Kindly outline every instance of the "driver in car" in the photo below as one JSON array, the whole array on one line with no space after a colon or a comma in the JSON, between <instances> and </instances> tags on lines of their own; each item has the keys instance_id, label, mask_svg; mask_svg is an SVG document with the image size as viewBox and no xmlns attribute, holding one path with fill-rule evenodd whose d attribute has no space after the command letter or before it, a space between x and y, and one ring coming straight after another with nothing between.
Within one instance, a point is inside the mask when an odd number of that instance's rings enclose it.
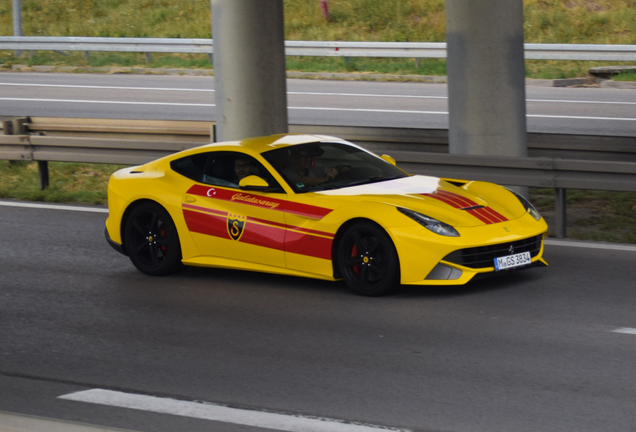
<instances>
[{"instance_id":1,"label":"driver in car","mask_svg":"<svg viewBox=\"0 0 636 432\"><path fill-rule=\"evenodd\" d=\"M334 179L338 174L338 170L332 167L330 168L316 164L315 157L322 155L322 150L318 148L313 149L291 149L291 166L283 170L289 181L306 186L311 186L321 184Z\"/></svg>"},{"instance_id":2,"label":"driver in car","mask_svg":"<svg viewBox=\"0 0 636 432\"><path fill-rule=\"evenodd\" d=\"M234 161L234 177L231 181L234 183L238 184L243 178L253 174L253 169L254 169L252 161L246 158L241 157L237 157Z\"/></svg>"}]
</instances>

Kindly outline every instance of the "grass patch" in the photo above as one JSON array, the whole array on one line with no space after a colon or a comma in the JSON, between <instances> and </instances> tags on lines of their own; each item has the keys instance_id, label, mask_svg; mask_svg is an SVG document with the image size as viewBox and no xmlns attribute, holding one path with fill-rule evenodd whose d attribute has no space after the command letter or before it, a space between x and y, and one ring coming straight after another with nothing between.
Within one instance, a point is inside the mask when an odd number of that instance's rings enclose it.
<instances>
[{"instance_id":1,"label":"grass patch","mask_svg":"<svg viewBox=\"0 0 636 432\"><path fill-rule=\"evenodd\" d=\"M636 71L632 72L626 72L618 74L612 77L612 80L617 81L628 81L633 82L631 81L636 81Z\"/></svg>"},{"instance_id":2,"label":"grass patch","mask_svg":"<svg viewBox=\"0 0 636 432\"><path fill-rule=\"evenodd\" d=\"M207 54L185 54L163 55L155 55L153 54L151 63L148 64L147 67L156 68L174 68L197 69L213 69L213 66L210 62Z\"/></svg>"},{"instance_id":3,"label":"grass patch","mask_svg":"<svg viewBox=\"0 0 636 432\"><path fill-rule=\"evenodd\" d=\"M58 66L125 67L172 68L203 69L213 69L207 54L188 54L152 53L151 62L147 64L144 53L123 53L101 52L91 52L88 57L82 52L74 52L62 53L47 51L36 51L30 56L27 52L17 59L12 51L0 51L0 67L10 68L14 64L25 64L29 66L44 65Z\"/></svg>"},{"instance_id":4,"label":"grass patch","mask_svg":"<svg viewBox=\"0 0 636 432\"><path fill-rule=\"evenodd\" d=\"M595 241L605 241L615 243L636 243L636 193L630 192L617 192L582 190L567 190L567 238ZM554 222L555 208L555 191L551 189L542 189L530 188L530 199L547 221L549 226L549 233L554 236L555 230Z\"/></svg>"},{"instance_id":5,"label":"grass patch","mask_svg":"<svg viewBox=\"0 0 636 432\"><path fill-rule=\"evenodd\" d=\"M40 191L38 179L38 162L12 161L0 160L0 199L16 199L34 201L93 204L107 204L107 185L110 174L124 166L118 165L49 162L49 187Z\"/></svg>"},{"instance_id":6,"label":"grass patch","mask_svg":"<svg viewBox=\"0 0 636 432\"><path fill-rule=\"evenodd\" d=\"M287 71L317 72L365 72L370 73L393 74L434 75L446 75L446 61L437 59L422 59L418 67L414 59L394 59L360 58L312 57L287 57L286 62Z\"/></svg>"}]
</instances>

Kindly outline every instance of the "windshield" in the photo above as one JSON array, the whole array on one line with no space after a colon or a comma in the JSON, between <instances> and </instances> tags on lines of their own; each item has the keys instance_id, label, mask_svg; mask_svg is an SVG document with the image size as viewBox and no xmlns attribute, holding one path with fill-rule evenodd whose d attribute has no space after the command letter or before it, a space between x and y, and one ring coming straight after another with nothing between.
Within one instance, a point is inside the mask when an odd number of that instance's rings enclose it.
<instances>
[{"instance_id":1,"label":"windshield","mask_svg":"<svg viewBox=\"0 0 636 432\"><path fill-rule=\"evenodd\" d=\"M334 189L400 178L409 176L403 171L373 154L354 146L341 143L317 142L276 149L261 154L279 173L296 193Z\"/></svg>"}]
</instances>

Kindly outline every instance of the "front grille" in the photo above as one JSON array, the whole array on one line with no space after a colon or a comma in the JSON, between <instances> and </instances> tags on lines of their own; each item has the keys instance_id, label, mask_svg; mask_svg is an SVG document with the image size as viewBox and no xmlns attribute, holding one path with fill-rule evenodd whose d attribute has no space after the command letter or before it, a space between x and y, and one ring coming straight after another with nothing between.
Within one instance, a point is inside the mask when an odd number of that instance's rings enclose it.
<instances>
[{"instance_id":1,"label":"front grille","mask_svg":"<svg viewBox=\"0 0 636 432\"><path fill-rule=\"evenodd\" d=\"M511 255L510 249L511 245L514 249L513 255L524 252L530 252L532 257L537 256L541 248L541 241L542 235L537 236L517 241L487 246L468 248L455 251L447 255L443 260L455 264L475 269L493 267L494 265L493 260L496 258Z\"/></svg>"}]
</instances>

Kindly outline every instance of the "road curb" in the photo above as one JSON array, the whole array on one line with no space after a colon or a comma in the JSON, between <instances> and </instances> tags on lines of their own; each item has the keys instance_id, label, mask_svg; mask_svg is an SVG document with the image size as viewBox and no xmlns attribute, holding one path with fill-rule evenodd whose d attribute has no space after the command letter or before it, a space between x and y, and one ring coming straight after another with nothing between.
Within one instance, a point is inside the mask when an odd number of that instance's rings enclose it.
<instances>
[{"instance_id":1,"label":"road curb","mask_svg":"<svg viewBox=\"0 0 636 432\"><path fill-rule=\"evenodd\" d=\"M11 69L3 68L0 72L78 73L129 74L156 75L214 76L214 71L210 69L162 68L126 67L95 67L73 66L42 66L12 65ZM385 81L400 82L447 83L447 76L383 74L367 73L311 72L287 71L287 78L298 79L344 80L353 81ZM537 87L595 87L625 89L636 89L636 82L620 82L591 78L555 79L537 79L525 78L526 86Z\"/></svg>"}]
</instances>

